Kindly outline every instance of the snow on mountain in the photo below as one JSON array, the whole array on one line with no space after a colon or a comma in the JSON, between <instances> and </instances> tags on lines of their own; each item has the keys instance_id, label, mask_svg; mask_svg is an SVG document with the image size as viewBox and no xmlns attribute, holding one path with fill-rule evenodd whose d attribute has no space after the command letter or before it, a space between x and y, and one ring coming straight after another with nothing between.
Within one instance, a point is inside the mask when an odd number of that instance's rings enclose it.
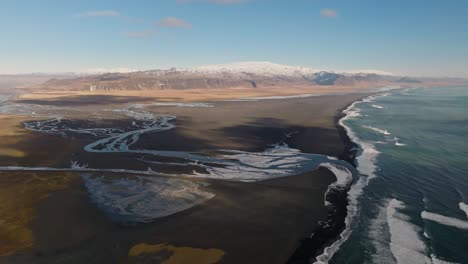
<instances>
[{"instance_id":1,"label":"snow on mountain","mask_svg":"<svg viewBox=\"0 0 468 264\"><path fill-rule=\"evenodd\" d=\"M373 74L387 76L395 76L395 74L390 72L378 70L366 69L368 70L346 70L342 72L345 74L353 75L366 74Z\"/></svg>"},{"instance_id":2,"label":"snow on mountain","mask_svg":"<svg viewBox=\"0 0 468 264\"><path fill-rule=\"evenodd\" d=\"M254 74L264 76L278 76L301 77L301 76L321 73L333 73L349 75L375 74L380 75L393 76L393 73L377 70L357 70L335 71L323 71L316 69L298 66L283 65L265 61L266 62L256 61L249 61L245 62L238 62L225 64L221 64L202 66L191 69L192 72L205 73L220 73L243 74Z\"/></svg>"},{"instance_id":3,"label":"snow on mountain","mask_svg":"<svg viewBox=\"0 0 468 264\"><path fill-rule=\"evenodd\" d=\"M253 74L265 76L295 76L310 75L318 72L318 70L304 67L296 66L292 66L277 64L269 62L260 62L253 61L249 62L240 62L225 64L212 65L197 67L192 69L193 72L206 73L220 73L243 74Z\"/></svg>"}]
</instances>

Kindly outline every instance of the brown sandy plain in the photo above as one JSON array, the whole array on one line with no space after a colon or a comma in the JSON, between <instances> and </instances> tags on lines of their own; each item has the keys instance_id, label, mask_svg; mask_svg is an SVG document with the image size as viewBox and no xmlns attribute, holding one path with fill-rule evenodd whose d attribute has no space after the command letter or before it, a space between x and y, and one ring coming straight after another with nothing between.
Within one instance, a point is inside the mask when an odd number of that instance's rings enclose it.
<instances>
[{"instance_id":1,"label":"brown sandy plain","mask_svg":"<svg viewBox=\"0 0 468 264\"><path fill-rule=\"evenodd\" d=\"M28 92L20 95L18 99L50 99L59 98L65 96L112 96L149 98L160 101L207 101L254 97L279 96L288 96L306 94L329 94L348 93L360 91L365 92L376 88L376 84L362 84L358 87L354 86L341 86L337 85L331 86L296 86L284 88L285 87L259 87L254 89L250 88L240 87L217 89L189 89L185 90L167 89L139 90L116 90L108 91L102 90L92 91L74 90L52 91L40 89L28 89ZM377 87L384 87L391 86L395 87L395 83L385 83L381 82ZM409 87L412 85L406 85Z\"/></svg>"},{"instance_id":2,"label":"brown sandy plain","mask_svg":"<svg viewBox=\"0 0 468 264\"><path fill-rule=\"evenodd\" d=\"M129 227L119 225L109 220L89 199L84 185L77 173L47 172L0 172L1 201L0 214L0 263L269 263L285 263L298 246L301 239L310 236L318 226L318 222L325 220L329 212L324 205L324 193L335 178L329 170L321 169L309 173L255 183L248 183L214 180L192 179L209 183L205 189L217 195L210 200L187 210L144 224ZM345 145L336 126L336 118L344 107L368 94L362 93L277 100L245 101L240 102L218 101L211 108L157 107L148 108L154 113L177 115L176 129L143 135L138 143L150 149L182 150L208 153L213 150L223 148L258 151L281 141L304 152L338 156L343 154ZM32 118L18 116L1 116L0 165L68 167L71 160L78 160L94 168L115 168L115 164L130 169L146 169L145 165L128 155L115 153L109 155L84 152L83 146L93 141L87 137L70 139L27 131L21 123ZM232 98L221 92L211 96L199 96L196 90L182 96L175 91L161 97L156 96L142 97L143 94L105 95L105 106L102 95L65 93L22 95L17 98L18 102L53 105L71 104L73 108L84 109L115 106L129 102L152 102L157 98L164 100L188 101L199 100L207 101ZM275 94L254 94L242 90L236 97L279 95ZM90 116L77 115L76 119L86 124ZM177 170L170 166L158 165L161 171ZM108 177L133 177L129 175L109 174ZM120 120L99 120L119 125ZM290 132L294 136L286 137Z\"/></svg>"}]
</instances>

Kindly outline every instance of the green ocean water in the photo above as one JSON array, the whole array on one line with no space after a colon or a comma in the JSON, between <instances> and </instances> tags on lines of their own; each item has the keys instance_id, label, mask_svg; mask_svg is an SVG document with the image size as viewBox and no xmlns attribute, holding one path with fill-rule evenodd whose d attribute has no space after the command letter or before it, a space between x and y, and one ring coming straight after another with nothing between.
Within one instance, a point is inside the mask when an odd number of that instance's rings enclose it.
<instances>
[{"instance_id":1,"label":"green ocean water","mask_svg":"<svg viewBox=\"0 0 468 264\"><path fill-rule=\"evenodd\" d=\"M356 213L348 218L348 229L339 245L334 245L336 251L329 263L468 263L468 87L437 87L393 91L357 103L348 110L348 117L342 121L347 127L351 136L361 147L360 156L357 160L362 176L350 192L350 205L348 209Z\"/></svg>"}]
</instances>

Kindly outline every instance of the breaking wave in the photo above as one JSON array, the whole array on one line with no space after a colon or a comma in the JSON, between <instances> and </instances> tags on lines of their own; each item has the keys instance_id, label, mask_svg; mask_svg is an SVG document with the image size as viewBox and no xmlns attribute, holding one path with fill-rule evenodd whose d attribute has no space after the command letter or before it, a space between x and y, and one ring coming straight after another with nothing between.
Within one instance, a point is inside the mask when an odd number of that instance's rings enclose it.
<instances>
[{"instance_id":1,"label":"breaking wave","mask_svg":"<svg viewBox=\"0 0 468 264\"><path fill-rule=\"evenodd\" d=\"M468 204L463 203L465 202L460 202L459 205L460 210L464 211L468 219Z\"/></svg>"},{"instance_id":2,"label":"breaking wave","mask_svg":"<svg viewBox=\"0 0 468 264\"><path fill-rule=\"evenodd\" d=\"M370 180L375 177L375 173L377 170L376 160L380 152L376 150L375 145L369 142L361 140L356 134L346 123L347 120L353 119L361 116L360 110L357 106L362 103L371 101L377 96L373 95L353 103L343 111L344 115L339 121L339 125L344 128L351 141L358 145L361 151L356 158L357 167L360 177L354 184L352 184L348 193L348 198L347 215L345 219L345 228L336 241L329 246L325 248L322 254L316 257L315 263L319 264L328 263L346 240L348 239L352 232L352 226L354 223L359 211L359 199L363 193L363 189L368 185Z\"/></svg>"},{"instance_id":3,"label":"breaking wave","mask_svg":"<svg viewBox=\"0 0 468 264\"><path fill-rule=\"evenodd\" d=\"M334 174L337 180L329 186L325 194L325 205L327 206L332 205L327 201L327 197L331 191L331 190L346 191L350 186L353 180L353 175L351 171L350 171L345 167L337 165L330 163L326 162L328 163L323 163L318 166L321 167L326 168L329 170Z\"/></svg>"},{"instance_id":4,"label":"breaking wave","mask_svg":"<svg viewBox=\"0 0 468 264\"><path fill-rule=\"evenodd\" d=\"M400 210L405 208L405 204L397 199L390 200L386 209L387 223L389 227L390 235L390 248L393 255L399 264L410 263L416 264L421 263L421 264L432 263L432 261L426 255L426 246L419 234L423 231L419 227L409 222L409 217L406 215L400 212Z\"/></svg>"},{"instance_id":5,"label":"breaking wave","mask_svg":"<svg viewBox=\"0 0 468 264\"><path fill-rule=\"evenodd\" d=\"M428 220L438 223L442 225L453 227L461 229L468 230L468 221L457 219L459 218L450 217L435 213L424 211L420 214L422 218Z\"/></svg>"},{"instance_id":6,"label":"breaking wave","mask_svg":"<svg viewBox=\"0 0 468 264\"><path fill-rule=\"evenodd\" d=\"M372 104L374 105L370 105L374 108L379 109L383 109L384 107L383 106Z\"/></svg>"},{"instance_id":7,"label":"breaking wave","mask_svg":"<svg viewBox=\"0 0 468 264\"><path fill-rule=\"evenodd\" d=\"M378 133L385 135L391 135L391 133L386 130L377 128L370 126L363 126L363 127L371 130Z\"/></svg>"}]
</instances>

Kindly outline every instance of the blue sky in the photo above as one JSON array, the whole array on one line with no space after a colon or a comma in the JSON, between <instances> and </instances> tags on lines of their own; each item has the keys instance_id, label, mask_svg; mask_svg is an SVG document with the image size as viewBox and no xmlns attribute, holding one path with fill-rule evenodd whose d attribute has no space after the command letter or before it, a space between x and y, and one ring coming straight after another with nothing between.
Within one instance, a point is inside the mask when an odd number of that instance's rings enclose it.
<instances>
[{"instance_id":1,"label":"blue sky","mask_svg":"<svg viewBox=\"0 0 468 264\"><path fill-rule=\"evenodd\" d=\"M439 1L427 0L288 0L102 0L98 1L84 0L77 1L61 0L2 0L0 7L0 73L85 71L89 69L102 68L114 69L119 68L142 69L164 68L175 66L186 67L240 61L271 61L277 63L306 66L320 69L343 70L355 70L374 69L413 75L452 76L468 76L468 1L454 0Z\"/></svg>"}]
</instances>

